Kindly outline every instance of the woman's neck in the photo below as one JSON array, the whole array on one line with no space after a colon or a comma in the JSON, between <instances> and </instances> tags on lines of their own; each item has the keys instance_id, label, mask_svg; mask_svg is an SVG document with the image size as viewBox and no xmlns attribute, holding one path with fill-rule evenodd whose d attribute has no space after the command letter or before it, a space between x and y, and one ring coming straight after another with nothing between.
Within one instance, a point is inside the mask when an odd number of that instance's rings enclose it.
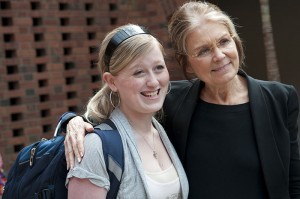
<instances>
[{"instance_id":1,"label":"woman's neck","mask_svg":"<svg viewBox=\"0 0 300 199\"><path fill-rule=\"evenodd\" d=\"M217 104L232 105L245 103L249 101L248 95L248 91L246 79L238 75L233 79L233 80L225 85L219 86L215 86L205 85L202 90L200 94L200 98L205 101L211 103Z\"/></svg>"}]
</instances>

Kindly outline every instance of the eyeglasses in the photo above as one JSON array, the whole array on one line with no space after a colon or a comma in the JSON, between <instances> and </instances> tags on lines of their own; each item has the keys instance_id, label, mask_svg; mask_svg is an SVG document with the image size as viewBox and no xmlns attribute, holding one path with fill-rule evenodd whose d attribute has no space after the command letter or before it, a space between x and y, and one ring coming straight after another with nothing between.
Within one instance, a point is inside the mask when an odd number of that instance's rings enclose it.
<instances>
[{"instance_id":1,"label":"eyeglasses","mask_svg":"<svg viewBox=\"0 0 300 199\"><path fill-rule=\"evenodd\" d=\"M198 59L206 57L211 56L213 55L216 48L223 52L236 46L234 44L233 36L227 35L220 38L220 39L213 43L207 44L204 45L198 48L197 48L193 54L186 54L191 57Z\"/></svg>"}]
</instances>

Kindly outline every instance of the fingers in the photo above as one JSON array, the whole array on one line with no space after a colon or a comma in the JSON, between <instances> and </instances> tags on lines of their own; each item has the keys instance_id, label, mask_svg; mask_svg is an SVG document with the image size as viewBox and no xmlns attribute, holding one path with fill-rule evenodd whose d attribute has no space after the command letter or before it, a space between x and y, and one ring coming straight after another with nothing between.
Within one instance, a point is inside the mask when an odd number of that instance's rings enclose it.
<instances>
[{"instance_id":1,"label":"fingers","mask_svg":"<svg viewBox=\"0 0 300 199\"><path fill-rule=\"evenodd\" d=\"M85 153L83 151L79 151L78 145L78 141L77 139L78 135L83 136L85 135L85 130L82 124L83 123L84 123L81 117L77 116L70 120L67 126L68 135L69 135L67 140L69 145L70 143L71 145L71 150L73 151L73 155L75 155L79 163L81 160L81 154ZM81 150L83 150L83 147L81 147ZM82 146L84 144L82 143L81 143ZM82 141L83 142L83 139L81 139Z\"/></svg>"},{"instance_id":2,"label":"fingers","mask_svg":"<svg viewBox=\"0 0 300 199\"><path fill-rule=\"evenodd\" d=\"M84 125L85 123L85 130L88 132L92 132L94 130L93 126L89 123L85 122Z\"/></svg>"},{"instance_id":3,"label":"fingers","mask_svg":"<svg viewBox=\"0 0 300 199\"><path fill-rule=\"evenodd\" d=\"M83 157L84 153L84 140L85 134L79 133L77 135L77 143L76 141L77 145L76 146L78 154L76 154L76 156L79 162L80 162L82 157Z\"/></svg>"},{"instance_id":4,"label":"fingers","mask_svg":"<svg viewBox=\"0 0 300 199\"><path fill-rule=\"evenodd\" d=\"M79 154L78 156L76 155L76 157L79 157L82 158L84 154L84 141L85 133L82 133L78 131L81 129L85 129L85 131L90 132L92 132L94 129L92 125L86 122L83 123L84 128L83 128L80 126L78 126L76 130L77 132L77 144L78 150L73 148L73 150L77 150ZM79 159L78 161L80 162ZM74 152L76 153L76 151Z\"/></svg>"},{"instance_id":5,"label":"fingers","mask_svg":"<svg viewBox=\"0 0 300 199\"><path fill-rule=\"evenodd\" d=\"M65 147L65 154L67 165L67 169L70 170L68 169L73 169L74 167L75 160L74 159L74 154L72 150L72 144L70 142L70 136L68 132L67 135L66 135L64 143Z\"/></svg>"},{"instance_id":6,"label":"fingers","mask_svg":"<svg viewBox=\"0 0 300 199\"><path fill-rule=\"evenodd\" d=\"M88 123L83 121L83 119L79 116L77 116L72 119L71 119L67 125L67 133L65 141L65 144L67 148L67 151L65 152L67 163L67 167L69 168L73 168L75 159L76 156L78 162L81 162L81 160L84 154L84 140L85 132L91 132L93 131L93 127L92 125Z\"/></svg>"},{"instance_id":7,"label":"fingers","mask_svg":"<svg viewBox=\"0 0 300 199\"><path fill-rule=\"evenodd\" d=\"M77 123L73 121L81 121L77 119L82 119L82 118L78 116L72 119L71 119L67 125L67 130L65 140L64 142L65 146L65 153L67 165L67 169L73 169L75 161L75 156L78 157L80 157L77 147L77 135L75 131L74 130L73 123ZM81 159L82 158L77 158L80 163Z\"/></svg>"}]
</instances>

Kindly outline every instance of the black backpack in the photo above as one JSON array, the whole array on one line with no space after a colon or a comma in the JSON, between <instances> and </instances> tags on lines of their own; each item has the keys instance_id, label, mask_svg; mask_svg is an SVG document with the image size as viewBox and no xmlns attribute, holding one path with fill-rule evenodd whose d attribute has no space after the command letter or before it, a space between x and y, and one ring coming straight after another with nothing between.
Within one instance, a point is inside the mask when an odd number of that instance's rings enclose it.
<instances>
[{"instance_id":1,"label":"black backpack","mask_svg":"<svg viewBox=\"0 0 300 199\"><path fill-rule=\"evenodd\" d=\"M10 170L7 179L4 189L3 199L67 199L67 190L65 186L66 174L67 176L66 162L64 150L64 137L61 133L60 124L64 122L63 119L66 115L64 114L56 130L55 136L51 140L42 139L42 140L25 147L19 152L18 156ZM122 141L120 135L115 126L109 119L106 122L95 127L94 133L98 134L102 140L103 150L106 166L110 179L110 189L107 195L107 198L116 198L124 168L124 154ZM113 161L113 166L108 164ZM111 130L101 130L103 128Z\"/></svg>"}]
</instances>

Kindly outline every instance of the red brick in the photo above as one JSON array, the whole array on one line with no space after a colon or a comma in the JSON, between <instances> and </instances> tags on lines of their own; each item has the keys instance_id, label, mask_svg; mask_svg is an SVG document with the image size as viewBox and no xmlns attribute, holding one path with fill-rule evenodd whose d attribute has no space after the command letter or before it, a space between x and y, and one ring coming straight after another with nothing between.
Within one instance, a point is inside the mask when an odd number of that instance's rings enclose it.
<instances>
[{"instance_id":1,"label":"red brick","mask_svg":"<svg viewBox=\"0 0 300 199\"><path fill-rule=\"evenodd\" d=\"M100 82L91 82L91 75L99 75L98 68L90 68L90 64L91 60L97 60L97 54L90 54L89 47L94 46L98 46L105 35L109 31L113 28L126 23L135 23L151 27L153 27L153 32L159 36L163 43L167 43L168 39L166 29L162 24L166 24L166 19L169 13L165 14L164 10L170 9L183 0L168 0L174 4L170 5L161 5L155 0L149 0L146 7L144 0L137 0L134 4L130 1L120 4L118 0L105 1L99 5L99 0L82 0L70 1L75 5L76 9L63 11L59 11L57 1L37 1L41 3L41 10L31 10L30 1L21 0L19 1L11 1L12 9L7 11L1 9L0 16L13 17L13 26L7 27L0 27L0 35L6 33L15 33L15 40L11 43L0 43L2 47L0 56L1 70L0 77L1 81L0 86L0 99L8 99L14 97L21 97L22 105L0 107L1 120L0 125L5 131L0 132L0 151L3 156L4 153L5 169L7 171L13 162L17 155L14 151L14 145L20 144L28 145L33 141L42 137L51 137L60 115L68 110L68 106L77 106L80 112L92 95L94 89L99 89ZM4 49L17 49L17 58L13 59L5 59L2 55ZM17 74L10 75L6 75L5 65L18 65L19 70ZM15 122L10 122L10 113L20 112L24 114L23 120ZM6 90L8 81L18 81L20 84L20 89L11 91ZM18 137L12 137L12 128L24 128L24 136ZM47 53L45 57L36 57L36 48L45 48ZM51 109L51 116L44 118L40 118L40 111L45 109ZM42 25L33 27L32 22L33 17L42 17ZM34 41L34 33L44 33L44 40L39 42ZM75 68L70 70L65 71L64 62L75 62ZM52 125L53 130L45 135L42 131L42 125ZM48 69L44 72L37 72L36 64L46 64ZM69 26L60 26L60 18L67 17L70 21ZM65 77L75 77L75 83L71 85L65 85ZM77 94L77 98L71 99L67 99L66 93L74 90ZM84 10L83 4L87 2L93 3L93 9L89 11ZM109 11L109 3L118 3L118 11ZM62 41L62 33L71 33L71 41ZM42 94L49 94L49 101L41 103L39 97ZM72 54L67 56L63 55L63 47L68 47L72 49ZM48 80L48 85L44 87L39 87L38 82L40 79ZM95 25L86 26L86 18L94 18ZM96 36L95 40L87 40L87 36L88 32L94 32ZM180 73L170 67L171 77L178 77ZM110 18L116 18L118 23L113 25L110 24ZM170 59L167 65L174 65L176 59ZM33 95L26 95L27 90L33 91Z\"/></svg>"}]
</instances>

